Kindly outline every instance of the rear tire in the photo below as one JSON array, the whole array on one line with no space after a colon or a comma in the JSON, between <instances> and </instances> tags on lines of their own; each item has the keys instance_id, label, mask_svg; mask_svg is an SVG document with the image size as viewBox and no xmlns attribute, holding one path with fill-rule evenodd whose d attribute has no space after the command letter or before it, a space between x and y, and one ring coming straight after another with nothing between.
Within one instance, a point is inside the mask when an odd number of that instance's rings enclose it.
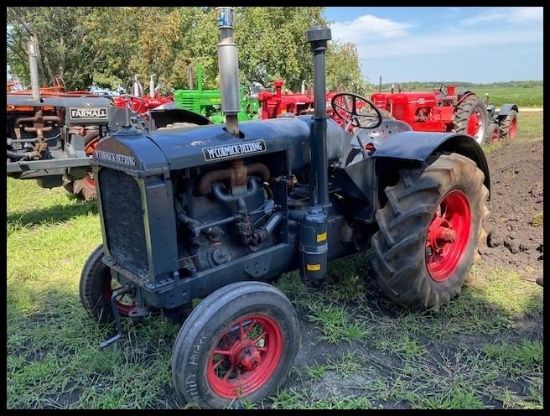
<instances>
[{"instance_id":1,"label":"rear tire","mask_svg":"<svg viewBox=\"0 0 550 416\"><path fill-rule=\"evenodd\" d=\"M472 136L481 145L485 142L486 134L489 124L489 116L484 103L478 96L473 94L468 96L458 103L454 113L453 130L457 133L463 133Z\"/></svg>"},{"instance_id":2,"label":"rear tire","mask_svg":"<svg viewBox=\"0 0 550 416\"><path fill-rule=\"evenodd\" d=\"M248 281L230 284L215 291L200 302L182 325L173 348L171 364L172 368L172 383L179 398L187 403L197 405L201 408L215 408L219 409L243 407L241 402L255 402L270 396L285 380L292 366L300 344L299 322L292 304L280 290L266 283Z\"/></svg>"},{"instance_id":3,"label":"rear tire","mask_svg":"<svg viewBox=\"0 0 550 416\"><path fill-rule=\"evenodd\" d=\"M470 158L457 154L441 154L430 157L425 168L399 171L401 177L396 185L387 187L385 191L388 200L384 207L375 213L379 228L371 240L374 251L372 265L380 285L391 299L404 307L414 310L437 308L446 303L459 294L473 263L481 239L484 234L483 224L489 212L486 203L488 190L484 185L484 174Z\"/></svg>"},{"instance_id":4,"label":"rear tire","mask_svg":"<svg viewBox=\"0 0 550 416\"><path fill-rule=\"evenodd\" d=\"M517 132L517 128L518 112L512 109L505 118L501 121L500 126L500 137L504 140L514 140L516 136Z\"/></svg>"}]
</instances>

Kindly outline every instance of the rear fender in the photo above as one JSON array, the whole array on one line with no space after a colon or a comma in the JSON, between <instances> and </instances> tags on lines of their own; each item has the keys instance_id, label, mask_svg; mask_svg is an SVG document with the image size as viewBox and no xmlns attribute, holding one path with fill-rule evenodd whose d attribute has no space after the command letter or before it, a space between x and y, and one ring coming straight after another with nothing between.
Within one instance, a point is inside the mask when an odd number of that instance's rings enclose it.
<instances>
[{"instance_id":1,"label":"rear fender","mask_svg":"<svg viewBox=\"0 0 550 416\"><path fill-rule=\"evenodd\" d=\"M502 105L497 115L498 119L505 118L510 112L510 111L514 110L519 113L519 109L517 105L512 103L508 103Z\"/></svg>"},{"instance_id":2,"label":"rear fender","mask_svg":"<svg viewBox=\"0 0 550 416\"><path fill-rule=\"evenodd\" d=\"M432 154L440 152L453 152L461 154L473 160L485 175L484 185L490 190L490 177L487 159L481 146L471 137L465 134L451 133L437 133L410 131L388 137L376 150L372 155L373 158L384 159L392 159L391 165L397 162L398 167L406 162L425 162ZM384 164L384 161L378 160L377 164Z\"/></svg>"}]
</instances>

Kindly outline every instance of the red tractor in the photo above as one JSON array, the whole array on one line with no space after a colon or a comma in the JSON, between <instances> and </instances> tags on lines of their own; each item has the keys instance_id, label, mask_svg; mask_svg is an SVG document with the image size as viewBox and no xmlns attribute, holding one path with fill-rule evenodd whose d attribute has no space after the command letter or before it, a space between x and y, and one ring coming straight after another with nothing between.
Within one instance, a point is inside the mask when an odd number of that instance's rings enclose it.
<instances>
[{"instance_id":1,"label":"red tractor","mask_svg":"<svg viewBox=\"0 0 550 416\"><path fill-rule=\"evenodd\" d=\"M405 92L401 91L388 93L380 92L371 95L371 101L381 109L385 110L394 118L406 122L416 131L465 133L475 138L478 143L483 145L486 141L495 142L500 138L507 139L513 139L516 133L517 125L518 108L516 104L504 104L497 114L493 105L489 106L477 95L470 91L458 94L455 85L446 85L442 83L434 84L432 92Z\"/></svg>"},{"instance_id":2,"label":"red tractor","mask_svg":"<svg viewBox=\"0 0 550 416\"><path fill-rule=\"evenodd\" d=\"M265 90L258 92L258 99L261 105L260 118L264 120L282 117L286 115L292 115L297 116L314 114L314 98L312 88L305 89L305 85L303 85L301 93L293 93L283 92L284 80L279 79L274 81L275 92ZM341 88L334 92L330 91L326 93L326 109L328 116L332 118L341 126L345 123L346 117L350 104L347 100L346 96L341 94ZM336 114L331 104L332 98L337 96L335 107L340 114ZM365 102L358 101L356 110L360 111ZM348 122L345 129L350 132L354 129ZM384 113L384 118L388 118Z\"/></svg>"}]
</instances>

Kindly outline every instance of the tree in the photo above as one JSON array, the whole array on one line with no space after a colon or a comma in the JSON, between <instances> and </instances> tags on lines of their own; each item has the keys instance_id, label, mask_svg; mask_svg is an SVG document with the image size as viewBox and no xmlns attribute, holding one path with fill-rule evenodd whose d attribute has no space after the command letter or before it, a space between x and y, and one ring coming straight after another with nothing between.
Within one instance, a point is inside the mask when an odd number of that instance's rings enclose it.
<instances>
[{"instance_id":1,"label":"tree","mask_svg":"<svg viewBox=\"0 0 550 416\"><path fill-rule=\"evenodd\" d=\"M91 84L92 77L87 68L95 64L97 57L92 46L83 41L85 34L85 28L81 23L93 8L87 7L9 7L7 11L7 23L11 29L7 32L7 62L10 66L12 73L16 74L24 83L30 84L30 74L27 49L27 45L31 36L35 35L38 42L38 65L39 85L44 86L50 85L56 75L61 76L67 89L85 89Z\"/></svg>"}]
</instances>

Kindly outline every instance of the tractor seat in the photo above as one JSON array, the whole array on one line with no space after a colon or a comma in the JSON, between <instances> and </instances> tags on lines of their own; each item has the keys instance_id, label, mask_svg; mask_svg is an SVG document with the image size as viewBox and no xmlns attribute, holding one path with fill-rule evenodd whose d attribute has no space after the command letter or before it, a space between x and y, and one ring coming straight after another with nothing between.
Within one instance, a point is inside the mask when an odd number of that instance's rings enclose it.
<instances>
[{"instance_id":1,"label":"tractor seat","mask_svg":"<svg viewBox=\"0 0 550 416\"><path fill-rule=\"evenodd\" d=\"M373 129L357 129L356 133L350 138L350 145L347 153L344 157L344 166L360 161L366 156L371 156L390 136L394 136L400 133L413 130L411 126L405 122L394 119L384 119L381 125ZM360 150L362 146L366 151L365 153Z\"/></svg>"}]
</instances>

